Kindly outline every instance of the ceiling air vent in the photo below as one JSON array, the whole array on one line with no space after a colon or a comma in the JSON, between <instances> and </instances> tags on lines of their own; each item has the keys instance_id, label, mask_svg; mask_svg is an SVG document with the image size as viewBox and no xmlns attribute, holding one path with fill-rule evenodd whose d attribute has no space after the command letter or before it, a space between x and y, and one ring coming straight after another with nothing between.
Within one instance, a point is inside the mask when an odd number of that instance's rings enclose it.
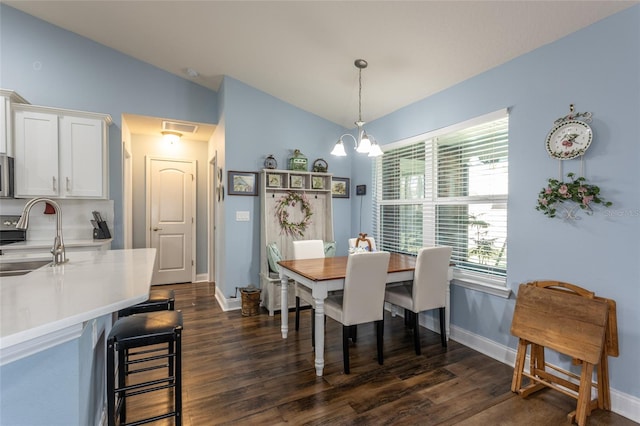
<instances>
[{"instance_id":1,"label":"ceiling air vent","mask_svg":"<svg viewBox=\"0 0 640 426\"><path fill-rule=\"evenodd\" d=\"M162 121L162 131L173 131L183 133L190 133L194 134L198 131L198 126L193 124L187 123L176 122L168 121Z\"/></svg>"}]
</instances>

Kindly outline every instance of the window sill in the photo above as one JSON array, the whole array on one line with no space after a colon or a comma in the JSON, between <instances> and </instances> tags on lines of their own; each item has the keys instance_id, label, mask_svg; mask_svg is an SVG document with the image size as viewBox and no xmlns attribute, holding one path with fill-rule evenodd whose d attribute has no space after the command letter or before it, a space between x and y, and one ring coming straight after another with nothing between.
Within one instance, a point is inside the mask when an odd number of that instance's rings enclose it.
<instances>
[{"instance_id":1,"label":"window sill","mask_svg":"<svg viewBox=\"0 0 640 426\"><path fill-rule=\"evenodd\" d=\"M504 279L489 278L483 277L458 270L454 270L452 284L466 288L486 293L503 298L509 298L512 290L506 287L506 280Z\"/></svg>"}]
</instances>

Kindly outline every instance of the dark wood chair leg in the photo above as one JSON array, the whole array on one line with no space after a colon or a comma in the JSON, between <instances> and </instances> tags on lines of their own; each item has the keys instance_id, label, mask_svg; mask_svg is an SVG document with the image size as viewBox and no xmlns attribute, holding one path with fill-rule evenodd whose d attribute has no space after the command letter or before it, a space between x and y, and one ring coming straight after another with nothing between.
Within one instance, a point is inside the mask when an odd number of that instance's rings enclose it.
<instances>
[{"instance_id":1,"label":"dark wood chair leg","mask_svg":"<svg viewBox=\"0 0 640 426\"><path fill-rule=\"evenodd\" d=\"M411 327L410 325L410 321L409 317L410 315L410 311L406 309L404 309L404 323L405 327Z\"/></svg>"},{"instance_id":2,"label":"dark wood chair leg","mask_svg":"<svg viewBox=\"0 0 640 426\"><path fill-rule=\"evenodd\" d=\"M447 346L446 329L445 316L446 308L444 307L440 307L439 310L440 328L441 340L442 346L446 348Z\"/></svg>"},{"instance_id":3,"label":"dark wood chair leg","mask_svg":"<svg viewBox=\"0 0 640 426\"><path fill-rule=\"evenodd\" d=\"M383 339L384 323L384 319L375 322L376 326L377 342L377 349L378 363L383 366Z\"/></svg>"},{"instance_id":4,"label":"dark wood chair leg","mask_svg":"<svg viewBox=\"0 0 640 426\"><path fill-rule=\"evenodd\" d=\"M420 335L419 318L419 313L413 313L412 311L413 319L414 319L413 324L414 340L414 344L416 355L421 355Z\"/></svg>"},{"instance_id":5,"label":"dark wood chair leg","mask_svg":"<svg viewBox=\"0 0 640 426\"><path fill-rule=\"evenodd\" d=\"M350 326L343 325L343 356L344 374L350 374L349 361L349 344Z\"/></svg>"},{"instance_id":6,"label":"dark wood chair leg","mask_svg":"<svg viewBox=\"0 0 640 426\"><path fill-rule=\"evenodd\" d=\"M350 327L350 336L353 343L356 343L357 339L357 325L353 325L351 326Z\"/></svg>"},{"instance_id":7,"label":"dark wood chair leg","mask_svg":"<svg viewBox=\"0 0 640 426\"><path fill-rule=\"evenodd\" d=\"M295 330L297 331L299 330L300 314L300 298L296 296L295 301ZM282 311L283 313L284 311L284 307Z\"/></svg>"}]
</instances>

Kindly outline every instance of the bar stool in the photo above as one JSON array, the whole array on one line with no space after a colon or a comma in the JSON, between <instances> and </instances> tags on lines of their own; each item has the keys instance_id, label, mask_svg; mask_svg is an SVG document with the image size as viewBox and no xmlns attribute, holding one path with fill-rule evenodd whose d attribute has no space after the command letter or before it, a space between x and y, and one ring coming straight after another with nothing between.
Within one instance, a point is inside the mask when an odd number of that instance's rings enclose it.
<instances>
[{"instance_id":1,"label":"bar stool","mask_svg":"<svg viewBox=\"0 0 640 426\"><path fill-rule=\"evenodd\" d=\"M175 295L174 290L155 289L150 290L149 297L147 300L136 305L123 309L118 312L118 318L138 313L152 312L156 311L169 310L173 311L175 308Z\"/></svg>"},{"instance_id":2,"label":"bar stool","mask_svg":"<svg viewBox=\"0 0 640 426\"><path fill-rule=\"evenodd\" d=\"M182 425L181 335L183 327L182 311L159 311L131 315L118 319L112 328L107 341L107 406L108 426L115 426L119 417L120 424L143 424L174 416L175 425ZM126 398L134 396L173 387L173 411L130 423L126 423ZM167 367L167 376L137 383L127 383L127 376ZM167 344L161 349L153 348L130 354L130 349ZM118 362L117 368L115 362L117 356ZM157 362L166 359L161 363Z\"/></svg>"}]
</instances>

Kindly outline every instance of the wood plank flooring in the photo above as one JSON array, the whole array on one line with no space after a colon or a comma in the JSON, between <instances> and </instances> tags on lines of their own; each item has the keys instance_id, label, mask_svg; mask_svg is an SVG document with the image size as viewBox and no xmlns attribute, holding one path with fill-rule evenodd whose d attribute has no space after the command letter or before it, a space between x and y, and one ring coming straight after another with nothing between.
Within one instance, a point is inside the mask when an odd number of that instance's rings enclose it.
<instances>
[{"instance_id":1,"label":"wood plank flooring","mask_svg":"<svg viewBox=\"0 0 640 426\"><path fill-rule=\"evenodd\" d=\"M567 425L566 414L576 408L574 399L546 389L523 400L510 391L513 368L492 359L451 340L447 348L441 348L439 335L421 328L423 354L417 357L413 350L411 331L405 329L402 318L385 315L384 366L377 365L374 325L359 326L357 344L351 347L351 375L344 375L342 371L341 325L327 319L324 377L315 376L310 327L310 310L302 311L300 331L293 330L293 313L290 313L290 330L288 339L281 339L280 316L269 317L264 308L258 316L242 317L240 311L223 312L215 300L213 283L189 283L164 286L176 290L176 307L184 314L183 353L183 424L187 426L277 424L312 425ZM162 391L131 398L128 407L128 422L159 413L169 407L170 391ZM611 412L595 410L589 418L589 425L636 425L631 421ZM170 425L173 421L163 420L153 424Z\"/></svg>"}]
</instances>

